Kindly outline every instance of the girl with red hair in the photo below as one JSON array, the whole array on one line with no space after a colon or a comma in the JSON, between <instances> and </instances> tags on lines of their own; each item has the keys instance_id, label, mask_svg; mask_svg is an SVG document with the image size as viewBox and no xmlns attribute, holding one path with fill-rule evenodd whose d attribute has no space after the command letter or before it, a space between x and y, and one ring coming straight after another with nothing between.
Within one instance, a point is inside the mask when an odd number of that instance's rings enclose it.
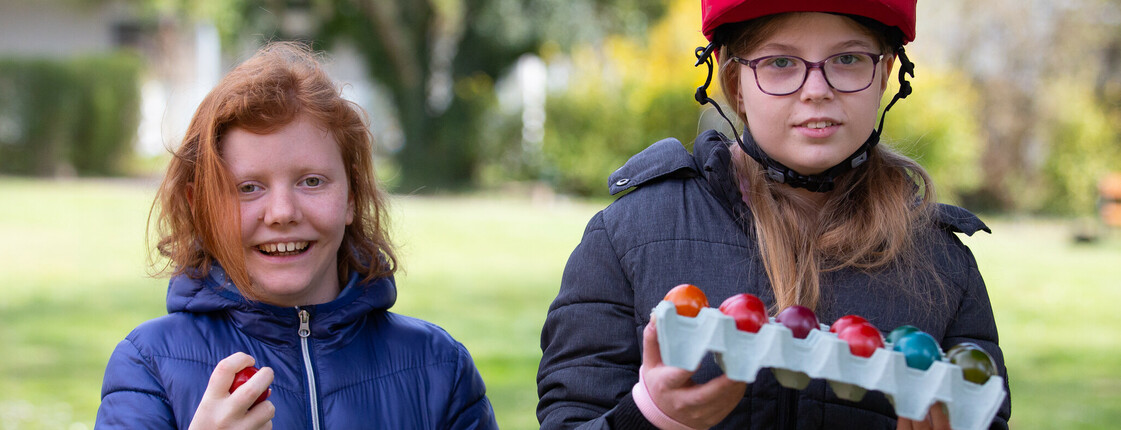
<instances>
[{"instance_id":1,"label":"girl with red hair","mask_svg":"<svg viewBox=\"0 0 1121 430\"><path fill-rule=\"evenodd\" d=\"M171 162L153 207L159 239L156 248L168 260L172 275L167 297L168 315L141 324L118 345L107 364L96 428L315 428L497 428L483 382L467 350L442 329L430 323L388 312L397 297L394 276L397 260L387 234L386 197L375 181L370 134L357 106L345 100L309 49L294 43L272 43L229 73L203 100ZM261 370L235 389L235 374L254 365Z\"/></svg>"}]
</instances>

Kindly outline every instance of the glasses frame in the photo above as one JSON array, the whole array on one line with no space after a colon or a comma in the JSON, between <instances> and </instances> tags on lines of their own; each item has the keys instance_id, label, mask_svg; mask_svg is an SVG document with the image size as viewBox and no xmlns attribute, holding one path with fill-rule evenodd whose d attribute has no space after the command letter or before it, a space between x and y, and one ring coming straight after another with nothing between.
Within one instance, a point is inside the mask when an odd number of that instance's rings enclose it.
<instances>
[{"instance_id":1,"label":"glasses frame","mask_svg":"<svg viewBox=\"0 0 1121 430\"><path fill-rule=\"evenodd\" d=\"M795 93L802 89L806 81L811 70L815 68L820 69L823 77L829 86L834 90L843 93L854 93L866 90L875 80L875 68L883 58L885 54L878 53L855 51L834 54L819 62L812 62L797 56L791 55L771 55L748 60L733 55L730 60L749 67L753 70L754 75L757 86L761 92L774 96L783 96ZM791 91L783 93L775 93L764 90L759 82L758 72L756 68L759 63L766 60L779 57L795 59L801 61L805 66L804 76L798 87ZM845 55L861 55L871 58L873 65L873 72L867 84L862 88L855 90L841 90L837 88L831 83L824 67L828 61L837 57Z\"/></svg>"}]
</instances>

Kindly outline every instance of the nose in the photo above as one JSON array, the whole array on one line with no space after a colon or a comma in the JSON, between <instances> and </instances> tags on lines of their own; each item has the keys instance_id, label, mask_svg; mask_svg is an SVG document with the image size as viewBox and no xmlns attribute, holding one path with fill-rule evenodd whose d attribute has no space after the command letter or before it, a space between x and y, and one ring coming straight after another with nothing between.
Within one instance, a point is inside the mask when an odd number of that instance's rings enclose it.
<instances>
[{"instance_id":1,"label":"nose","mask_svg":"<svg viewBox=\"0 0 1121 430\"><path fill-rule=\"evenodd\" d=\"M805 101L818 101L830 99L834 96L834 90L825 77L824 71L820 68L813 68L808 71L808 74L801 90L801 98Z\"/></svg>"},{"instance_id":2,"label":"nose","mask_svg":"<svg viewBox=\"0 0 1121 430\"><path fill-rule=\"evenodd\" d=\"M261 220L267 225L282 225L293 224L299 221L302 215L297 198L291 190L281 189L274 189L269 192L267 199L267 203Z\"/></svg>"}]
</instances>

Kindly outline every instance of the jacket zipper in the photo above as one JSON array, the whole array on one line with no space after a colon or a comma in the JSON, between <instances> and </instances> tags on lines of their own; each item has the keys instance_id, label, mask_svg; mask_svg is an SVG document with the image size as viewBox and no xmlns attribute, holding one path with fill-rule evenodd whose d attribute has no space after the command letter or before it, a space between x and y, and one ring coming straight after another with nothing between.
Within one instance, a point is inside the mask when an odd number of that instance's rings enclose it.
<instances>
[{"instance_id":1,"label":"jacket zipper","mask_svg":"<svg viewBox=\"0 0 1121 430\"><path fill-rule=\"evenodd\" d=\"M297 308L300 322L298 333L300 338L302 353L308 381L310 403L312 424L312 429L319 430L318 403L315 378L309 350L309 342L308 338L310 334L310 316L307 310Z\"/></svg>"},{"instance_id":2,"label":"jacket zipper","mask_svg":"<svg viewBox=\"0 0 1121 430\"><path fill-rule=\"evenodd\" d=\"M781 412L784 416L783 419L785 422L783 428L792 430L797 428L798 417L797 416L798 390L783 387L783 395Z\"/></svg>"}]
</instances>

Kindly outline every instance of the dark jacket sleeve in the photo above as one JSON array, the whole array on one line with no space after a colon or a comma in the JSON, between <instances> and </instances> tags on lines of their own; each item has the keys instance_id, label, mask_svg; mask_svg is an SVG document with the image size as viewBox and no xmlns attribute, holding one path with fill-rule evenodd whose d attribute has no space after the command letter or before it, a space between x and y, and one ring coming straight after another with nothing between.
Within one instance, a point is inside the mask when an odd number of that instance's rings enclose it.
<instances>
[{"instance_id":1,"label":"dark jacket sleeve","mask_svg":"<svg viewBox=\"0 0 1121 430\"><path fill-rule=\"evenodd\" d=\"M458 358L456 366L456 380L451 399L447 428L455 430L498 429L492 406L485 394L486 390L484 383L467 349L461 344L457 344L458 352Z\"/></svg>"},{"instance_id":2,"label":"dark jacket sleeve","mask_svg":"<svg viewBox=\"0 0 1121 430\"><path fill-rule=\"evenodd\" d=\"M1010 393L1007 372L1002 351L999 345L998 332L990 301L984 281L977 267L976 261L971 251L957 239L957 235L952 235L955 244L964 258L964 271L960 287L962 291L961 301L946 330L943 342L944 349L948 348L963 342L972 342L984 348L993 358L1001 376L1004 380L1004 389L1007 394L990 428L995 429L1007 429L1011 411Z\"/></svg>"},{"instance_id":3,"label":"dark jacket sleeve","mask_svg":"<svg viewBox=\"0 0 1121 430\"><path fill-rule=\"evenodd\" d=\"M558 295L549 309L542 333L541 346L543 354L537 377L539 400L537 415L543 429L576 428L650 428L629 394L637 380L641 359L638 336L641 331L636 322L632 288L609 237L601 212L592 218L580 243L570 257L564 271Z\"/></svg>"},{"instance_id":4,"label":"dark jacket sleeve","mask_svg":"<svg viewBox=\"0 0 1121 430\"><path fill-rule=\"evenodd\" d=\"M149 361L131 340L127 339L118 344L109 360L104 377L100 404L97 414L95 428L99 430L110 429L176 429L176 423L162 384L157 379Z\"/></svg>"}]
</instances>

